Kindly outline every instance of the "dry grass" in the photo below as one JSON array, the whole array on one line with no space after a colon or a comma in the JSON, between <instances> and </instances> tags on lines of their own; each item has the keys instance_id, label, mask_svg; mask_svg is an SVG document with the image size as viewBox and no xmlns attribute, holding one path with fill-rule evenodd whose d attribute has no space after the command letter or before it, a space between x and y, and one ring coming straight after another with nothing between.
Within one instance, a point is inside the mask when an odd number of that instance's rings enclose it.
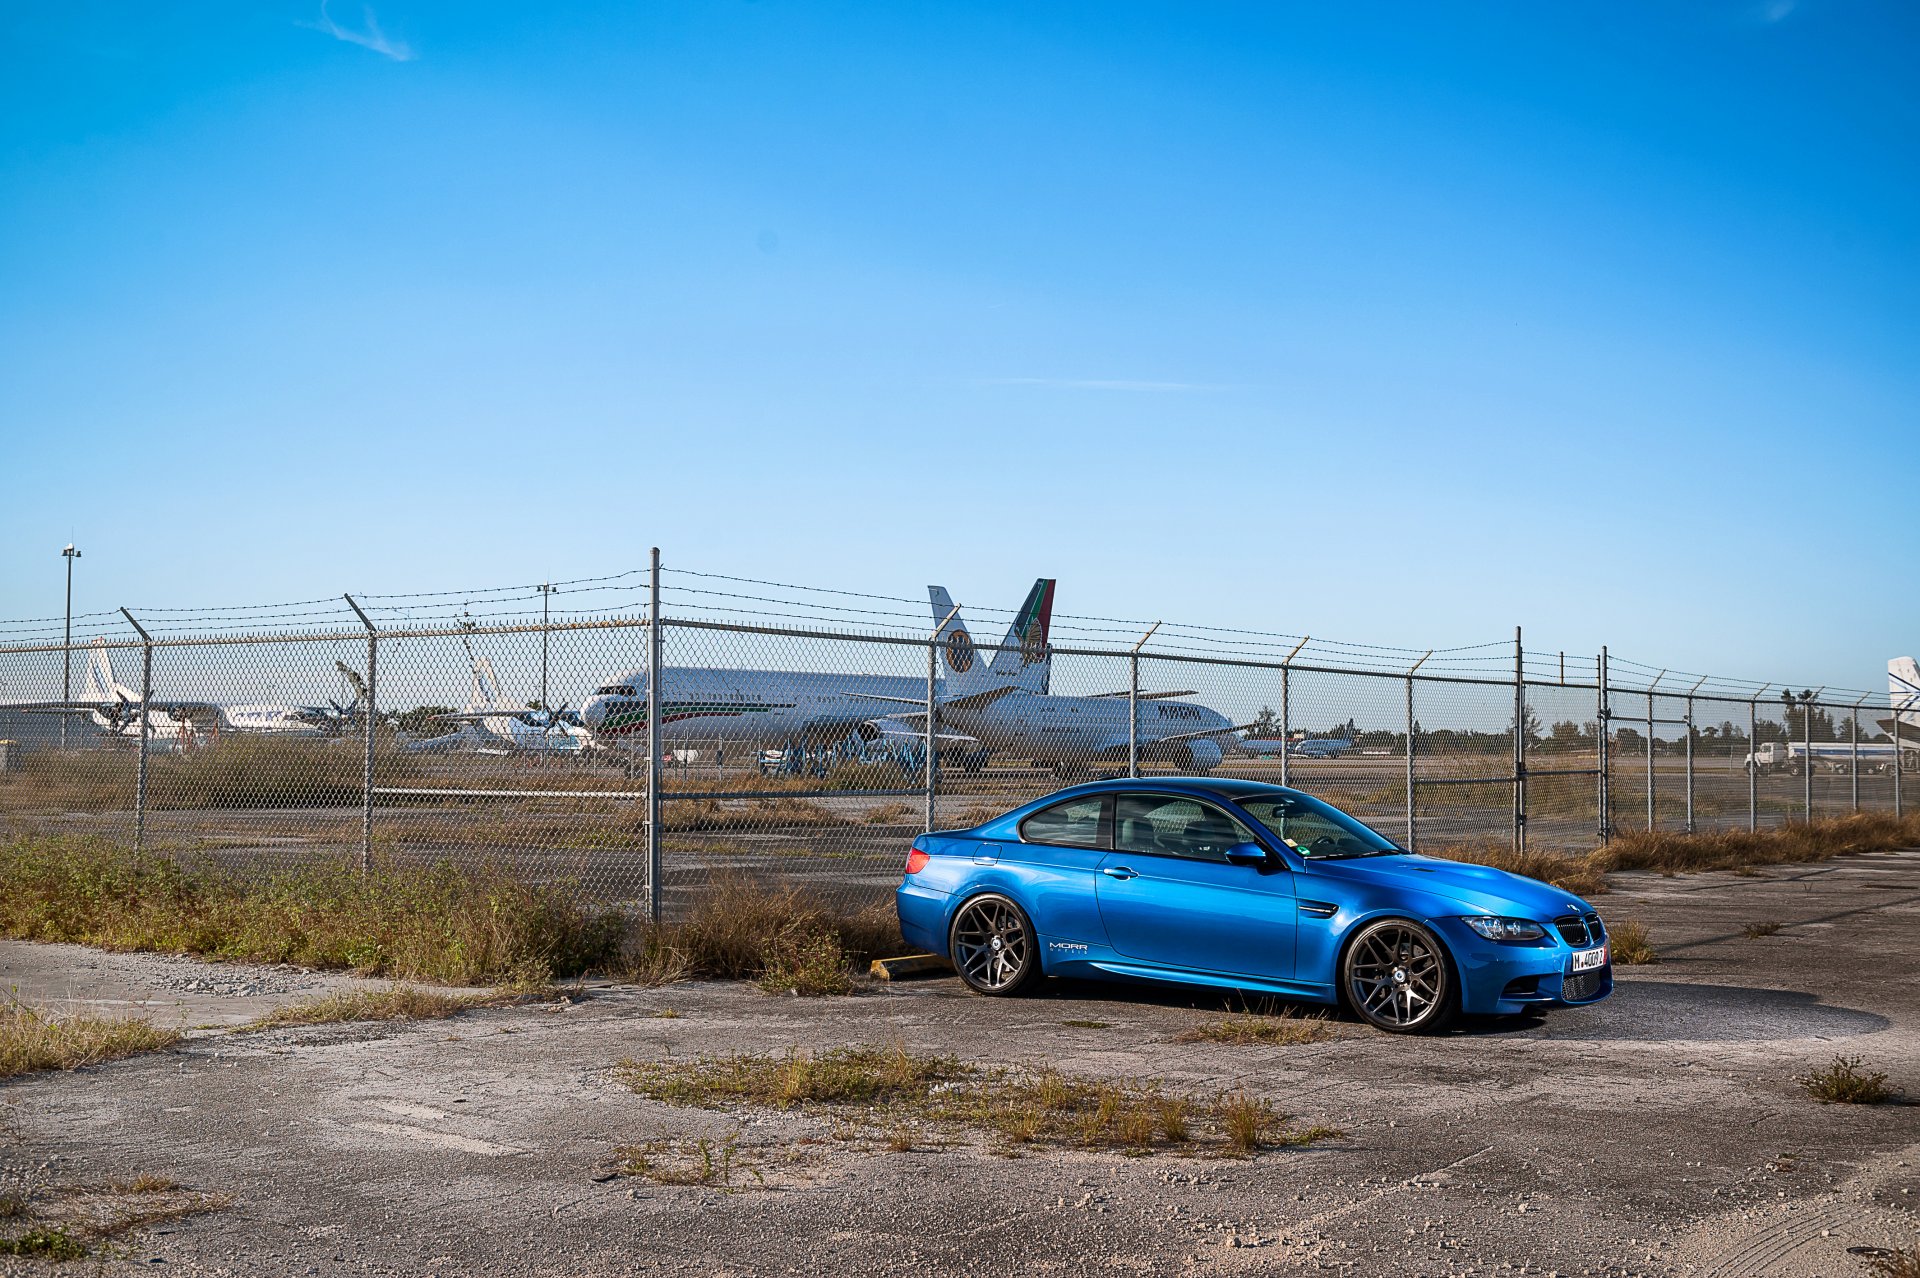
<instances>
[{"instance_id":1,"label":"dry grass","mask_svg":"<svg viewBox=\"0 0 1920 1278\"><path fill-rule=\"evenodd\" d=\"M407 1021L447 1018L467 1009L487 1004L494 996L482 994L451 994L398 985L386 989L342 991L288 1004L255 1020L244 1028L257 1029L337 1023Z\"/></svg>"},{"instance_id":2,"label":"dry grass","mask_svg":"<svg viewBox=\"0 0 1920 1278\"><path fill-rule=\"evenodd\" d=\"M1875 1278L1920 1278L1920 1245L1912 1249L1897 1248L1879 1255L1874 1255L1867 1260L1867 1272Z\"/></svg>"},{"instance_id":3,"label":"dry grass","mask_svg":"<svg viewBox=\"0 0 1920 1278\"><path fill-rule=\"evenodd\" d=\"M1649 928L1635 920L1619 920L1607 923L1611 960L1621 965L1644 965L1658 963L1658 955L1651 943Z\"/></svg>"},{"instance_id":4,"label":"dry grass","mask_svg":"<svg viewBox=\"0 0 1920 1278\"><path fill-rule=\"evenodd\" d=\"M891 802L868 809L864 815L864 820L869 824L883 825L895 823L910 815L914 809L910 804L899 802Z\"/></svg>"},{"instance_id":5,"label":"dry grass","mask_svg":"<svg viewBox=\"0 0 1920 1278\"><path fill-rule=\"evenodd\" d=\"M450 984L479 984L503 978L534 963L567 977L608 962L616 954L623 923L615 914L589 911L572 900L561 886L527 884L498 867L408 866L380 863L367 875L345 862L320 863L260 876L245 876L207 862L157 855L136 856L122 845L99 839L33 837L0 843L0 937L71 942L121 950L152 950L254 962L280 962Z\"/></svg>"},{"instance_id":6,"label":"dry grass","mask_svg":"<svg viewBox=\"0 0 1920 1278\"><path fill-rule=\"evenodd\" d=\"M1814 1098L1824 1103L1875 1105L1891 1100L1893 1093L1887 1086L1887 1075L1881 1072L1862 1069L1863 1057L1836 1055L1832 1062L1795 1080Z\"/></svg>"},{"instance_id":7,"label":"dry grass","mask_svg":"<svg viewBox=\"0 0 1920 1278\"><path fill-rule=\"evenodd\" d=\"M1742 935L1748 939L1758 939L1776 934L1782 930L1783 924L1777 921L1757 921L1744 924L1742 930Z\"/></svg>"},{"instance_id":8,"label":"dry grass","mask_svg":"<svg viewBox=\"0 0 1920 1278\"><path fill-rule=\"evenodd\" d=\"M145 1019L105 1018L76 1014L65 1015L33 1007L14 999L0 1007L0 1079L37 1071L76 1069L172 1046L181 1039L180 1031L157 1027Z\"/></svg>"},{"instance_id":9,"label":"dry grass","mask_svg":"<svg viewBox=\"0 0 1920 1278\"><path fill-rule=\"evenodd\" d=\"M896 1047L854 1047L811 1053L794 1050L780 1056L743 1054L657 1062L622 1061L615 1076L638 1094L670 1104L718 1109L749 1107L811 1110L870 1125L889 1148L911 1147L915 1125L965 1129L994 1136L1008 1152L1029 1145L1119 1150L1138 1155L1174 1147L1228 1157L1270 1146L1306 1144L1338 1134L1327 1128L1291 1129L1270 1104L1239 1091L1198 1097L1166 1094L1157 1087L1080 1078L1050 1069L1022 1072L968 1065L952 1057L916 1053Z\"/></svg>"},{"instance_id":10,"label":"dry grass","mask_svg":"<svg viewBox=\"0 0 1920 1278\"><path fill-rule=\"evenodd\" d=\"M91 1255L98 1244L109 1243L137 1229L225 1208L229 1202L224 1196L197 1192L161 1175L144 1174L98 1184L26 1185L0 1196L8 1208L0 1218L14 1222L13 1232L0 1233L0 1256L28 1257L51 1261L77 1260ZM116 1248L108 1248L104 1255L111 1256Z\"/></svg>"},{"instance_id":11,"label":"dry grass","mask_svg":"<svg viewBox=\"0 0 1920 1278\"><path fill-rule=\"evenodd\" d=\"M364 756L354 744L342 746L319 740L286 740L251 734L229 734L214 743L184 751L153 751L148 756L148 802L152 810L349 807L360 802ZM30 751L17 757L16 768L0 776L0 806L18 812L119 811L131 809L134 799L134 758L130 747L75 751ZM412 779L421 771L418 758L382 744L377 749L377 767L386 784Z\"/></svg>"},{"instance_id":12,"label":"dry grass","mask_svg":"<svg viewBox=\"0 0 1920 1278\"><path fill-rule=\"evenodd\" d=\"M893 910L884 904L851 916L837 913L795 889L770 888L754 880L738 877L721 880L702 896L692 915L683 922L634 931L614 971L624 978L644 984L661 984L693 976L753 980L770 992L811 996L850 992L854 973L876 957L898 952L901 942Z\"/></svg>"},{"instance_id":13,"label":"dry grass","mask_svg":"<svg viewBox=\"0 0 1920 1278\"><path fill-rule=\"evenodd\" d=\"M1626 834L1596 852L1578 855L1530 850L1516 854L1509 843L1490 839L1438 849L1433 855L1497 868L1552 884L1580 896L1595 896L1607 891L1607 875L1616 871L1645 870L1669 875L1716 870L1751 873L1754 866L1820 861L1840 856L1920 846L1920 815L1899 820L1888 814L1860 813L1808 822L1798 821L1764 831L1726 831L1689 834L1661 831Z\"/></svg>"},{"instance_id":14,"label":"dry grass","mask_svg":"<svg viewBox=\"0 0 1920 1278\"><path fill-rule=\"evenodd\" d=\"M1260 1044L1288 1046L1323 1042L1336 1036L1334 1023L1324 1014L1309 1015L1238 1015L1200 1024L1175 1036L1175 1042L1211 1042L1229 1044Z\"/></svg>"}]
</instances>

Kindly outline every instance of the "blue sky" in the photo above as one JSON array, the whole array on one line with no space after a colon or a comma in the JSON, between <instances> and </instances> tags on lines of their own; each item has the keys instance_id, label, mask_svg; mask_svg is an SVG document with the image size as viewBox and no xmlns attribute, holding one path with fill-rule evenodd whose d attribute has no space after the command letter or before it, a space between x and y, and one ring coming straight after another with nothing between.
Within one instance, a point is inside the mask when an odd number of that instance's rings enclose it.
<instances>
[{"instance_id":1,"label":"blue sky","mask_svg":"<svg viewBox=\"0 0 1920 1278\"><path fill-rule=\"evenodd\" d=\"M1920 647L1915 561L1920 90L1920 18L1910 6L1811 0L1546 5L704 3L288 4L10 6L0 18L0 616L58 613L63 542L83 546L76 606L234 603L587 576L638 566L653 543L682 567L909 595L942 580L961 601L1011 606L1036 574L1059 576L1062 612L1176 618L1422 647L1500 638L1524 623L1532 643L1733 675L1880 688L1885 657Z\"/></svg>"}]
</instances>

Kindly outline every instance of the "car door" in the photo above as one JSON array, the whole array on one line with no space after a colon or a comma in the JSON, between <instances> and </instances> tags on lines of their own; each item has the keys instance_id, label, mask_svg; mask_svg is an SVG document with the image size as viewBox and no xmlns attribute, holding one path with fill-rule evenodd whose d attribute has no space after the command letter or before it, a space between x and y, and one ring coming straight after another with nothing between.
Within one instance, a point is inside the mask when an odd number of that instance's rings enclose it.
<instances>
[{"instance_id":1,"label":"car door","mask_svg":"<svg viewBox=\"0 0 1920 1278\"><path fill-rule=\"evenodd\" d=\"M1111 851L1101 861L1094 885L1101 919L1114 952L1142 962L1203 971L1283 980L1292 977L1297 923L1291 874L1276 856L1265 867L1227 862L1226 849L1237 844L1257 841L1249 830L1219 807L1190 795L1123 793L1114 796Z\"/></svg>"},{"instance_id":2,"label":"car door","mask_svg":"<svg viewBox=\"0 0 1920 1278\"><path fill-rule=\"evenodd\" d=\"M1105 945L1105 934L1099 918L1094 886L1107 844L1109 796L1101 792L1069 798L1029 814L1019 825L1019 843L998 842L997 866L1008 873L1046 946L1047 961L1084 954L1085 947Z\"/></svg>"}]
</instances>

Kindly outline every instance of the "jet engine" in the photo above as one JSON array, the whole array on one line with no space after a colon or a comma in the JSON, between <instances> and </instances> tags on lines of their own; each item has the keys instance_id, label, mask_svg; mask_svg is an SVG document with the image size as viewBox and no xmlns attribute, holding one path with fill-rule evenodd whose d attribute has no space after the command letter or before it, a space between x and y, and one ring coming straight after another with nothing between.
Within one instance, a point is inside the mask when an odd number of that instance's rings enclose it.
<instances>
[{"instance_id":1,"label":"jet engine","mask_svg":"<svg viewBox=\"0 0 1920 1278\"><path fill-rule=\"evenodd\" d=\"M1209 738L1195 738L1183 743L1187 756L1186 765L1195 774L1206 774L1219 764L1223 757L1223 749L1217 741Z\"/></svg>"}]
</instances>

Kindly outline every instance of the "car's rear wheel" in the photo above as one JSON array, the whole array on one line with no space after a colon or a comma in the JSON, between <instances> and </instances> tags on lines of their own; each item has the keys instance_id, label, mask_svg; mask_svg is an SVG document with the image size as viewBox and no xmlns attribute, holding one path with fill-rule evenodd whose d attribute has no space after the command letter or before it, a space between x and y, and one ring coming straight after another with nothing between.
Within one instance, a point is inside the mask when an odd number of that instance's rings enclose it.
<instances>
[{"instance_id":1,"label":"car's rear wheel","mask_svg":"<svg viewBox=\"0 0 1920 1278\"><path fill-rule=\"evenodd\" d=\"M995 996L1012 995L1030 986L1040 974L1037 939L1030 921L1018 905L1005 896L988 892L967 900L956 914L949 933L949 953L962 980L976 992Z\"/></svg>"},{"instance_id":2,"label":"car's rear wheel","mask_svg":"<svg viewBox=\"0 0 1920 1278\"><path fill-rule=\"evenodd\" d=\"M1359 933L1348 948L1342 966L1343 990L1354 1012L1378 1028L1397 1034L1438 1030L1453 1020L1459 1004L1455 980L1443 945L1429 929L1409 920L1393 919L1372 923Z\"/></svg>"}]
</instances>

